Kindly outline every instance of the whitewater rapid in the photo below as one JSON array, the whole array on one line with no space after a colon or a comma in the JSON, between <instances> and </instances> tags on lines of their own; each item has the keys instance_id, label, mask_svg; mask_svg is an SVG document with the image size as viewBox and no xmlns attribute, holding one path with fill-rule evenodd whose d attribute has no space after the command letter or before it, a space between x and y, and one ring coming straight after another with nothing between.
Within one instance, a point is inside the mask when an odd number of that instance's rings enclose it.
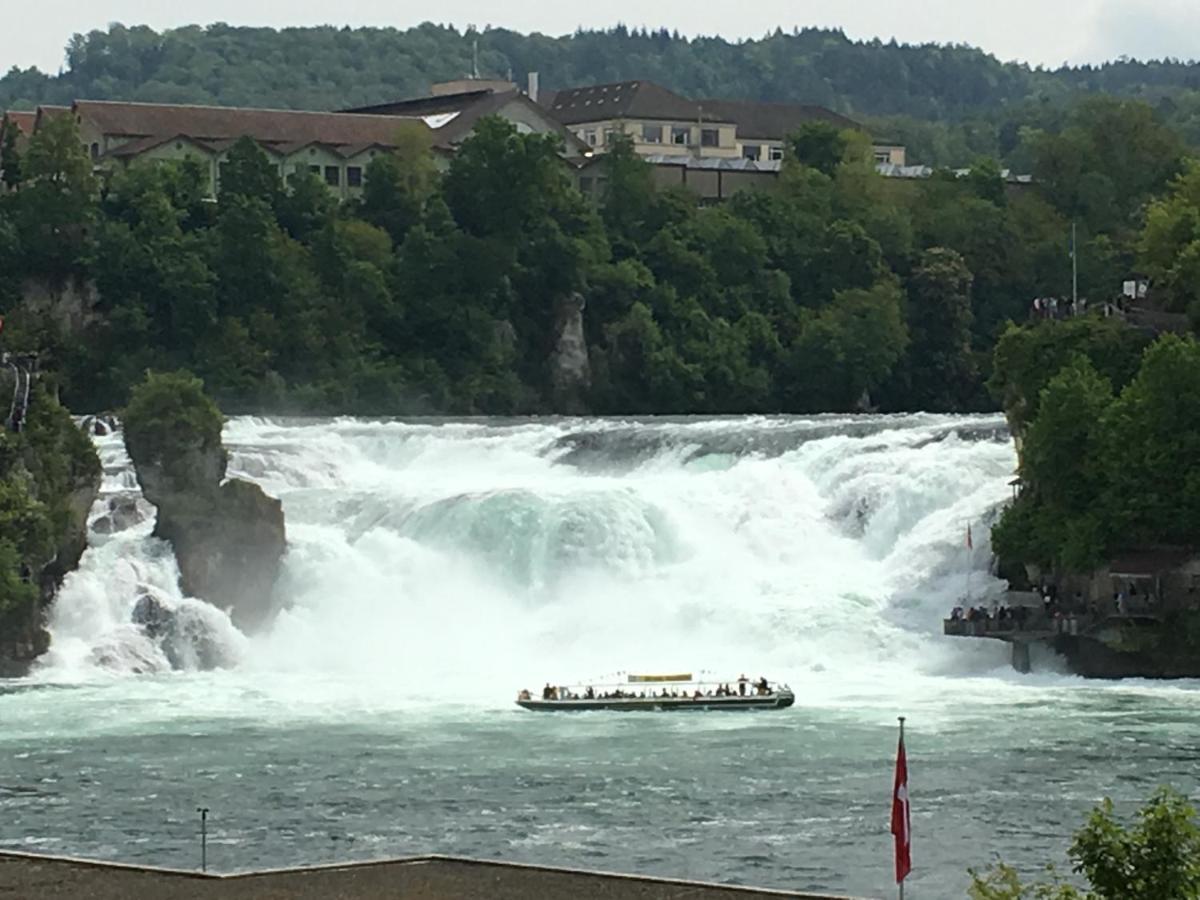
<instances>
[{"instance_id":1,"label":"whitewater rapid","mask_svg":"<svg viewBox=\"0 0 1200 900\"><path fill-rule=\"evenodd\" d=\"M130 620L133 605L147 592L172 609L185 610L221 649L225 683L288 684L354 702L406 703L436 697L491 706L508 703L518 687L640 670L705 671L728 678L747 670L800 684L813 696L900 679L989 672L1005 665L1001 650L942 638L940 619L967 587L980 599L1003 589L989 574L988 526L1007 495L1016 458L1000 416L910 416L649 420L293 421L235 418L224 429L232 476L251 479L284 502L289 546L276 596L283 609L268 632L245 638L219 609L180 595L171 549L150 536L154 510L138 500L146 520L116 535L95 535L78 571L69 577L52 611L52 649L34 677L55 682L137 677L171 668ZM136 497L136 481L118 435L97 439L107 474L94 521L115 497ZM975 548L965 548L969 524Z\"/></svg>"},{"instance_id":2,"label":"whitewater rapid","mask_svg":"<svg viewBox=\"0 0 1200 900\"><path fill-rule=\"evenodd\" d=\"M141 500L119 435L97 439L105 469L104 492L93 513L92 544L51 610L52 647L30 678L0 683L0 847L184 867L198 864L196 807L209 807L209 865L229 871L434 852L867 896L894 891L889 820L898 715L906 716L915 869L907 883L914 897L944 900L965 896L968 870L1000 857L1034 878L1048 861L1065 868L1071 833L1104 795L1128 814L1161 783L1198 796L1195 739L1200 683L1092 682L1061 673L1053 658L1036 659L1033 675L1013 672L1002 644L941 635L944 614L968 590L977 603L1003 589L990 572L989 526L1008 496L1015 451L1000 416L910 417L409 421L232 419L224 430L234 476L252 479L283 501L289 535L275 622L264 633L242 636L222 610L181 594L171 548L151 537L154 510ZM709 672L718 679L766 675L796 689L796 707L779 713L691 715L533 714L513 704L517 689L637 670ZM176 617L170 648L129 621L146 596Z\"/></svg>"}]
</instances>

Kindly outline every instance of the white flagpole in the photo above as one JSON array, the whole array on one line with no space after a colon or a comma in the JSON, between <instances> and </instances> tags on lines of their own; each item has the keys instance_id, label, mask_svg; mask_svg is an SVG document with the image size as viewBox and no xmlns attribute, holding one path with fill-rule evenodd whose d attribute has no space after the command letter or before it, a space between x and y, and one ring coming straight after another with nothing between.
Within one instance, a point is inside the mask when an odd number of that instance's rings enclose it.
<instances>
[{"instance_id":1,"label":"white flagpole","mask_svg":"<svg viewBox=\"0 0 1200 900\"><path fill-rule=\"evenodd\" d=\"M900 740L901 745L903 745L904 735L904 730L905 716L899 716ZM904 882L902 879L898 884L898 894L899 900L904 900Z\"/></svg>"}]
</instances>

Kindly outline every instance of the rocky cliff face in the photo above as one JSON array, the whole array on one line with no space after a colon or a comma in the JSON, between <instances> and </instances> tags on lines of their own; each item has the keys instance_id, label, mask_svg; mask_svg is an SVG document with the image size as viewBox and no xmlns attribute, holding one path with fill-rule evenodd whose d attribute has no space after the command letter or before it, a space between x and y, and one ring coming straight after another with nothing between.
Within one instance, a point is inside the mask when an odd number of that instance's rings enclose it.
<instances>
[{"instance_id":1,"label":"rocky cliff face","mask_svg":"<svg viewBox=\"0 0 1200 900\"><path fill-rule=\"evenodd\" d=\"M98 319L95 311L98 301L98 294L94 283L74 276L61 278L26 278L20 286L24 311L54 322L65 334L79 335Z\"/></svg>"},{"instance_id":2,"label":"rocky cliff face","mask_svg":"<svg viewBox=\"0 0 1200 900\"><path fill-rule=\"evenodd\" d=\"M180 570L182 591L228 611L236 626L249 633L267 624L274 614L273 590L287 541L281 501L267 496L258 485L234 479L224 482L228 456L220 440L220 413L200 391L199 382L182 376L152 376L148 391L140 387L125 418L124 438L145 498L158 508L155 533L172 544Z\"/></svg>"},{"instance_id":3,"label":"rocky cliff face","mask_svg":"<svg viewBox=\"0 0 1200 900\"><path fill-rule=\"evenodd\" d=\"M67 573L75 569L87 545L87 516L99 492L101 473L98 459L89 439L77 429L66 410L39 386L32 397L26 426L20 433L4 432L0 439L0 493L4 498L5 514L0 522L0 552L15 571L0 571L0 678L24 675L34 660L48 649L51 638L45 627L46 613ZM4 378L0 378L0 393L6 387Z\"/></svg>"},{"instance_id":4,"label":"rocky cliff face","mask_svg":"<svg viewBox=\"0 0 1200 900\"><path fill-rule=\"evenodd\" d=\"M556 307L555 344L551 359L551 379L558 412L580 413L585 411L584 396L591 383L591 368L584 329L583 314L585 302L580 294L576 293L559 301Z\"/></svg>"}]
</instances>

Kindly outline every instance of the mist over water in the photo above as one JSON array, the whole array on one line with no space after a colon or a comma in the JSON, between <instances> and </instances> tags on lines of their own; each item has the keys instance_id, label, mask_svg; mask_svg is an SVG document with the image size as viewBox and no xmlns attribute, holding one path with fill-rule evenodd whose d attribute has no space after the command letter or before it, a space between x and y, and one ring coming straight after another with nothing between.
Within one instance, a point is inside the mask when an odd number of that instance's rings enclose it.
<instances>
[{"instance_id":1,"label":"mist over water","mask_svg":"<svg viewBox=\"0 0 1200 900\"><path fill-rule=\"evenodd\" d=\"M1008 493L1016 458L1001 416L909 416L646 420L290 421L235 418L225 428L233 476L252 479L283 500L290 543L276 597L283 609L268 632L243 637L220 609L180 595L171 549L151 537L152 517L116 535L98 535L52 610L53 649L32 677L0 689L0 810L7 785L48 791L54 802L23 793L0 844L178 864L189 849L189 814L199 793L230 822L224 869L435 851L876 895L888 885L887 810L895 715L909 715L916 865L912 897L962 896L965 867L985 865L993 848L1041 862L1063 847L1081 811L1102 792L1083 752L1106 754L1096 737L1120 710L1122 724L1162 750L1160 771L1196 781L1194 757L1174 753L1197 709L1193 685L1091 685L1057 673L1051 658L1031 677L1010 672L1004 645L942 638L941 618L966 590L979 599L1004 588L989 573L989 526ZM641 670L763 675L796 688L797 707L781 714L692 717L538 716L514 708L516 690ZM995 816L968 792L977 774L1002 795L1041 790L1047 764L1057 775L1055 799ZM140 597L150 595L183 623L169 654L129 620ZM106 474L97 518L111 498L137 495L119 436L98 439ZM120 806L123 835L85 830L78 818L97 803ZM922 827L949 833L921 848ZM1098 783L1121 784L1106 761ZM1140 778L1123 783L1139 799Z\"/></svg>"}]
</instances>

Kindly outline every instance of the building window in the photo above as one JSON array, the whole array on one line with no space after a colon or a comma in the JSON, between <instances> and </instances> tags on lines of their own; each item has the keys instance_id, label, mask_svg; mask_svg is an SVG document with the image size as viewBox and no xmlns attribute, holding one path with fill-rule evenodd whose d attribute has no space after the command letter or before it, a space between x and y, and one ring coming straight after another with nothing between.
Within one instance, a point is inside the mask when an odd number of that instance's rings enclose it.
<instances>
[{"instance_id":1,"label":"building window","mask_svg":"<svg viewBox=\"0 0 1200 900\"><path fill-rule=\"evenodd\" d=\"M100 154L100 147L98 143L94 142L90 146L90 154L92 161L97 160Z\"/></svg>"},{"instance_id":2,"label":"building window","mask_svg":"<svg viewBox=\"0 0 1200 900\"><path fill-rule=\"evenodd\" d=\"M662 126L656 125L642 125L642 140L646 143L650 143L657 144L662 143Z\"/></svg>"},{"instance_id":3,"label":"building window","mask_svg":"<svg viewBox=\"0 0 1200 900\"><path fill-rule=\"evenodd\" d=\"M701 130L701 140L700 142L702 147L715 147L719 146L719 130L712 128L705 128Z\"/></svg>"},{"instance_id":4,"label":"building window","mask_svg":"<svg viewBox=\"0 0 1200 900\"><path fill-rule=\"evenodd\" d=\"M340 168L336 166L326 166L324 170L324 177L327 184L334 187L340 186L341 178Z\"/></svg>"},{"instance_id":5,"label":"building window","mask_svg":"<svg viewBox=\"0 0 1200 900\"><path fill-rule=\"evenodd\" d=\"M603 134L605 145L611 145L614 140L615 130L611 128L605 128Z\"/></svg>"},{"instance_id":6,"label":"building window","mask_svg":"<svg viewBox=\"0 0 1200 900\"><path fill-rule=\"evenodd\" d=\"M691 131L690 127L673 126L671 130L671 142L676 145L687 145L690 141L690 135Z\"/></svg>"},{"instance_id":7,"label":"building window","mask_svg":"<svg viewBox=\"0 0 1200 900\"><path fill-rule=\"evenodd\" d=\"M743 145L743 151L742 155L744 159L757 161L762 158L762 149L761 145L753 144Z\"/></svg>"},{"instance_id":8,"label":"building window","mask_svg":"<svg viewBox=\"0 0 1200 900\"><path fill-rule=\"evenodd\" d=\"M308 168L309 172L314 175L319 177L321 174L321 167L318 165L310 165Z\"/></svg>"},{"instance_id":9,"label":"building window","mask_svg":"<svg viewBox=\"0 0 1200 900\"><path fill-rule=\"evenodd\" d=\"M769 149L769 160L783 160L784 150L782 146L771 146Z\"/></svg>"},{"instance_id":10,"label":"building window","mask_svg":"<svg viewBox=\"0 0 1200 900\"><path fill-rule=\"evenodd\" d=\"M876 150L874 153L874 159L877 164L888 164L891 160L891 155L889 151L883 150Z\"/></svg>"},{"instance_id":11,"label":"building window","mask_svg":"<svg viewBox=\"0 0 1200 900\"><path fill-rule=\"evenodd\" d=\"M348 166L346 171L347 177L347 186L354 188L361 187L362 183L362 168L357 166Z\"/></svg>"},{"instance_id":12,"label":"building window","mask_svg":"<svg viewBox=\"0 0 1200 900\"><path fill-rule=\"evenodd\" d=\"M590 146L595 147L597 144L598 137L596 129L590 129L582 132L582 137L585 143Z\"/></svg>"}]
</instances>

